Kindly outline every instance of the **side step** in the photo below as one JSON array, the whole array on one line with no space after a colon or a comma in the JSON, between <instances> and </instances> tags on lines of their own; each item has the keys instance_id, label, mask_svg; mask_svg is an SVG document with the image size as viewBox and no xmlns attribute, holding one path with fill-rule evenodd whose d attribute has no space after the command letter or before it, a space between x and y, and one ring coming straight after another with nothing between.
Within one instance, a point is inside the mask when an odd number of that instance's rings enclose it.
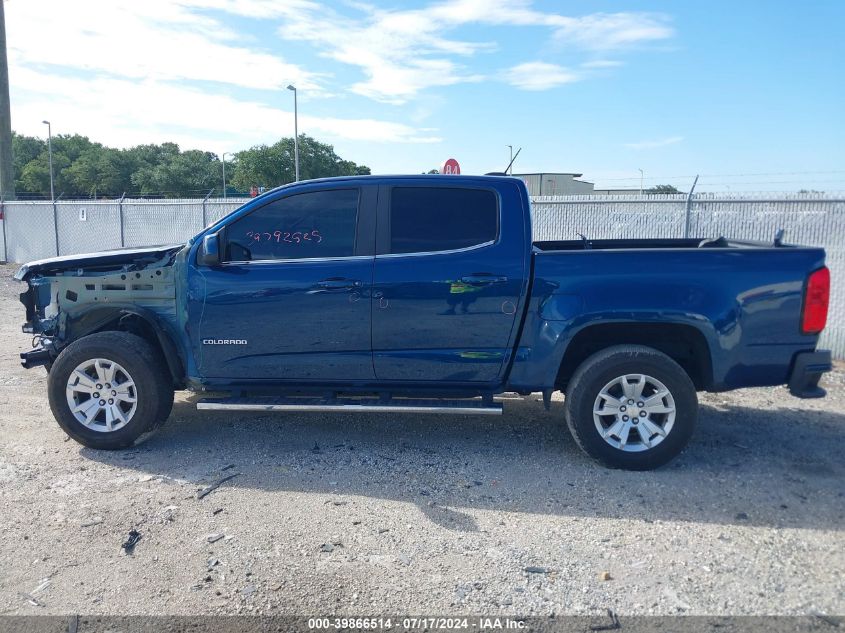
<instances>
[{"instance_id":1,"label":"side step","mask_svg":"<svg viewBox=\"0 0 845 633\"><path fill-rule=\"evenodd\" d=\"M480 399L472 400L398 399L383 400L376 398L318 398L296 397L285 398L273 397L240 398L202 399L197 404L197 410L251 411L286 411L307 412L312 411L425 413L458 414L501 415L503 411L502 404L497 402L485 402Z\"/></svg>"}]
</instances>

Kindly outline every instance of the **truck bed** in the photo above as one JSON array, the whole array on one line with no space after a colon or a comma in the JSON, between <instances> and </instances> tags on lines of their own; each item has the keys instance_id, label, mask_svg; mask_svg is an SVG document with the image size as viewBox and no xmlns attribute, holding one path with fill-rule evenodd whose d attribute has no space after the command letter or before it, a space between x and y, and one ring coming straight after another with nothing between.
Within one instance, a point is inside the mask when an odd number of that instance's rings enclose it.
<instances>
[{"instance_id":1,"label":"truck bed","mask_svg":"<svg viewBox=\"0 0 845 633\"><path fill-rule=\"evenodd\" d=\"M560 327L570 338L586 327L618 325L623 334L629 323L673 324L695 329L712 354L712 382L705 385L707 389L720 390L739 387L784 384L795 353L814 350L818 336L800 332L802 298L808 274L824 266L824 249L800 246L777 246L773 243L743 242L717 238L711 240L691 239L640 239L543 241L533 242L534 281L530 297L535 308L528 313L529 322L537 312L542 323L526 323L525 333L545 332L544 327ZM534 350L543 340L522 340L521 347Z\"/></svg>"}]
</instances>

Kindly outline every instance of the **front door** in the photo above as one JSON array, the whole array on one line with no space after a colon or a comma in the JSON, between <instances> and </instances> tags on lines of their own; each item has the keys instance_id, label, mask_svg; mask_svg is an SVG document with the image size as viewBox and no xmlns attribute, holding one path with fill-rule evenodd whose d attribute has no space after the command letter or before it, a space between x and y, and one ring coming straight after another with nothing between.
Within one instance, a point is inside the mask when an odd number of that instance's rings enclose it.
<instances>
[{"instance_id":1,"label":"front door","mask_svg":"<svg viewBox=\"0 0 845 633\"><path fill-rule=\"evenodd\" d=\"M325 185L298 188L232 220L220 233L222 262L219 266L194 268L189 281L189 323L197 324L190 334L201 377L226 382L266 380L305 383L323 383L335 380L372 380L370 294L372 281L375 201L378 193L375 186L345 186L341 183L328 190Z\"/></svg>"},{"instance_id":2,"label":"front door","mask_svg":"<svg viewBox=\"0 0 845 633\"><path fill-rule=\"evenodd\" d=\"M436 186L416 180L383 187L379 195L378 238L373 290L373 358L378 381L446 382L453 386L463 383L495 383L501 380L515 333L515 325L526 290L527 266L525 212L516 186L493 188L480 179L474 184L462 179L459 184Z\"/></svg>"}]
</instances>

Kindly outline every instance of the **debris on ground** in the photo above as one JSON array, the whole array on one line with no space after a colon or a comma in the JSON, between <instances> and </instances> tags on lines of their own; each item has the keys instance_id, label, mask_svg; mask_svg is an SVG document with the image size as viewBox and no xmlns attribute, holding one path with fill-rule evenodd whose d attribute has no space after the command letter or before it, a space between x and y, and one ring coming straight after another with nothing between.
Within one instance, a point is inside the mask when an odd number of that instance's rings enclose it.
<instances>
[{"instance_id":1,"label":"debris on ground","mask_svg":"<svg viewBox=\"0 0 845 633\"><path fill-rule=\"evenodd\" d=\"M206 539L208 543L214 543L224 538L226 536L222 533L212 533L207 536Z\"/></svg>"},{"instance_id":2,"label":"debris on ground","mask_svg":"<svg viewBox=\"0 0 845 633\"><path fill-rule=\"evenodd\" d=\"M529 566L524 568L524 572L532 574L546 574L550 572L547 568L538 566Z\"/></svg>"},{"instance_id":3,"label":"debris on ground","mask_svg":"<svg viewBox=\"0 0 845 633\"><path fill-rule=\"evenodd\" d=\"M589 627L591 631L603 631L616 630L621 628L621 625L617 616L611 609L607 609L607 615L609 619L609 623L605 624L592 625Z\"/></svg>"},{"instance_id":4,"label":"debris on ground","mask_svg":"<svg viewBox=\"0 0 845 633\"><path fill-rule=\"evenodd\" d=\"M197 499L201 499L203 498L218 488L224 483L238 476L241 473L234 473L218 480L212 484L201 490L197 493Z\"/></svg>"},{"instance_id":5,"label":"debris on ground","mask_svg":"<svg viewBox=\"0 0 845 633\"><path fill-rule=\"evenodd\" d=\"M20 593L19 595L30 604L34 606L45 607L46 605L35 597L28 593Z\"/></svg>"},{"instance_id":6,"label":"debris on ground","mask_svg":"<svg viewBox=\"0 0 845 633\"><path fill-rule=\"evenodd\" d=\"M613 579L609 571L602 571L600 575L600 580L604 581L608 581Z\"/></svg>"},{"instance_id":7,"label":"debris on ground","mask_svg":"<svg viewBox=\"0 0 845 633\"><path fill-rule=\"evenodd\" d=\"M121 545L125 552L130 555L134 552L135 545L140 541L142 534L133 528L129 531L127 540Z\"/></svg>"},{"instance_id":8,"label":"debris on ground","mask_svg":"<svg viewBox=\"0 0 845 633\"><path fill-rule=\"evenodd\" d=\"M50 586L51 582L49 579L46 578L41 581L41 583L29 594L34 595L44 591Z\"/></svg>"},{"instance_id":9,"label":"debris on ground","mask_svg":"<svg viewBox=\"0 0 845 633\"><path fill-rule=\"evenodd\" d=\"M170 505L163 508L161 512L162 518L165 522L171 522L175 521L175 516L178 506Z\"/></svg>"}]
</instances>

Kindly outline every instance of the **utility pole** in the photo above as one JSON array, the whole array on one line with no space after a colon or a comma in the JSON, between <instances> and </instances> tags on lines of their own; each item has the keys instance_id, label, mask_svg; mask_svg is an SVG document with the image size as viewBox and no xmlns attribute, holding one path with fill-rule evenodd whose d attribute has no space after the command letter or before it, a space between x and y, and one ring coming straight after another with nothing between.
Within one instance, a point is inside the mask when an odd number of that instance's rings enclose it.
<instances>
[{"instance_id":1,"label":"utility pole","mask_svg":"<svg viewBox=\"0 0 845 633\"><path fill-rule=\"evenodd\" d=\"M52 153L52 144L51 123L45 119L42 123L48 126L48 151L49 165L50 187L50 193L51 201L55 202L54 187L53 162Z\"/></svg>"},{"instance_id":2,"label":"utility pole","mask_svg":"<svg viewBox=\"0 0 845 633\"><path fill-rule=\"evenodd\" d=\"M644 172L641 168L639 169L640 175L640 195L644 194L643 193L643 188Z\"/></svg>"},{"instance_id":3,"label":"utility pole","mask_svg":"<svg viewBox=\"0 0 845 633\"><path fill-rule=\"evenodd\" d=\"M225 199L227 198L226 187L226 174L225 157L228 152L223 152L222 157L222 163L223 173L222 171L223 179L223 198Z\"/></svg>"},{"instance_id":4,"label":"utility pole","mask_svg":"<svg viewBox=\"0 0 845 633\"><path fill-rule=\"evenodd\" d=\"M6 37L4 7L4 1L0 0L0 201L15 199L14 177L10 107L8 68L6 48Z\"/></svg>"},{"instance_id":5,"label":"utility pole","mask_svg":"<svg viewBox=\"0 0 845 633\"><path fill-rule=\"evenodd\" d=\"M294 125L295 129L294 142L295 166L295 181L299 182L300 178L299 160L298 137L298 122L297 99L297 89L292 85L288 85L286 89L293 91L294 95Z\"/></svg>"}]
</instances>

